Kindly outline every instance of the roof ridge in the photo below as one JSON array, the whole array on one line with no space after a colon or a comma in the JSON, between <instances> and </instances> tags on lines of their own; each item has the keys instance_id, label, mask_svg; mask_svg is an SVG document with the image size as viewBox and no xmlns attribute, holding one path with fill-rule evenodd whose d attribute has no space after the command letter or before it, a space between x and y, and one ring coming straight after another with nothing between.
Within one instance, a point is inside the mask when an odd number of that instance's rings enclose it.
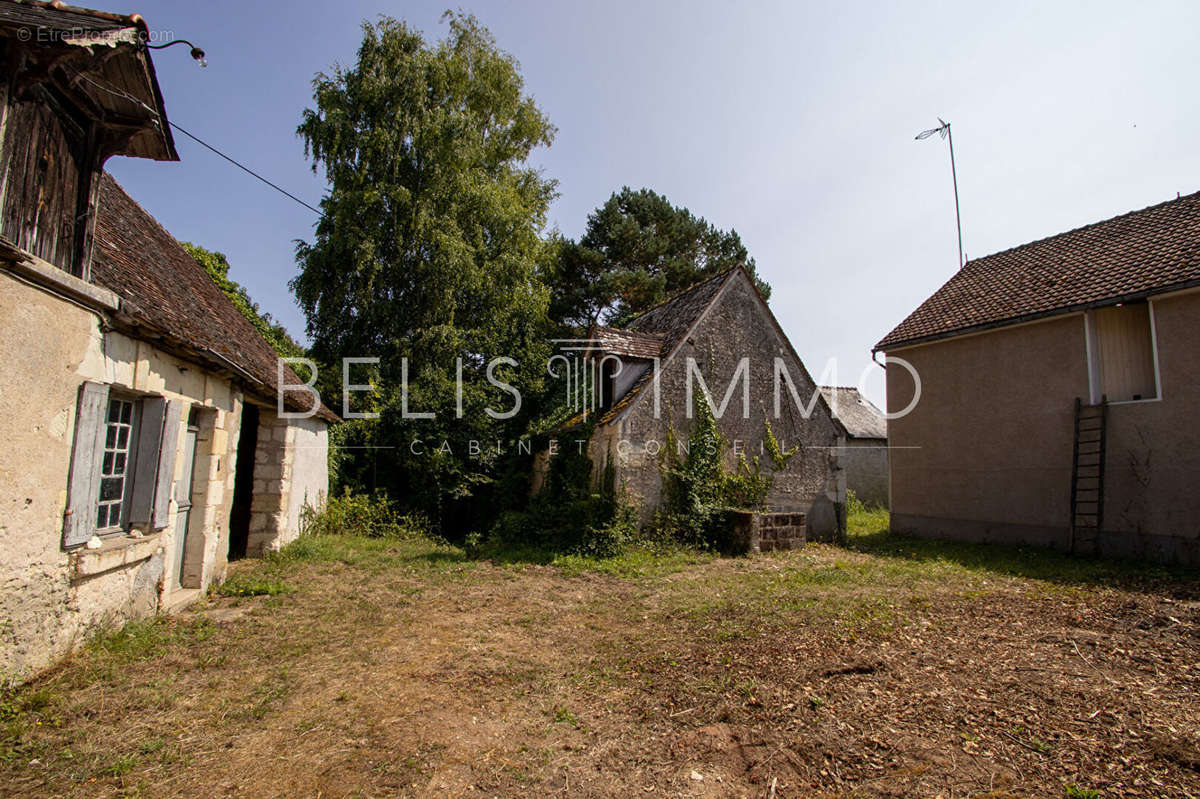
<instances>
[{"instance_id":1,"label":"roof ridge","mask_svg":"<svg viewBox=\"0 0 1200 799\"><path fill-rule=\"evenodd\" d=\"M708 276L678 291L669 297L644 310L629 320L626 327L621 329L626 329L635 322L653 311L670 304L696 289L718 279L726 279L734 272L745 267L739 264Z\"/></svg>"},{"instance_id":2,"label":"roof ridge","mask_svg":"<svg viewBox=\"0 0 1200 799\"><path fill-rule=\"evenodd\" d=\"M1041 245L1049 241L1114 222L1121 219L1148 212L1163 207L1191 199L1200 199L1200 190L1186 195L1179 195L1175 198L1153 204L1114 215L1100 220L1026 242L973 259L964 262L963 269L968 264L976 263L1021 250L1025 248Z\"/></svg>"},{"instance_id":3,"label":"roof ridge","mask_svg":"<svg viewBox=\"0 0 1200 799\"><path fill-rule=\"evenodd\" d=\"M1003 250L968 262L922 302L872 348L875 352L1044 318L1200 285L1200 192L1193 192Z\"/></svg>"}]
</instances>

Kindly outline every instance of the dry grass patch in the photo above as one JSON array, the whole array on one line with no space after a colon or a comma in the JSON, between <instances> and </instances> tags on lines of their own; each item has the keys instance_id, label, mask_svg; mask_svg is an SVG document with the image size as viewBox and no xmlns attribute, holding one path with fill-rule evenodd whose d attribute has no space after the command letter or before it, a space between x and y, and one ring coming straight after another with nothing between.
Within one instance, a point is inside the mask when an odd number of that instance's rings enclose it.
<instances>
[{"instance_id":1,"label":"dry grass patch","mask_svg":"<svg viewBox=\"0 0 1200 799\"><path fill-rule=\"evenodd\" d=\"M1194 703L1200 680L1200 600L1194 575L1064 559L1053 555L899 539L881 532L879 515L857 517L850 544L749 559L717 559L699 553L633 554L615 559L468 560L460 550L427 542L330 536L303 539L274 559L236 564L225 592L183 616L140 622L98 638L80 655L3 699L0 790L20 796L768 796L882 797L891 796L1200 796L1200 730Z\"/></svg>"}]
</instances>

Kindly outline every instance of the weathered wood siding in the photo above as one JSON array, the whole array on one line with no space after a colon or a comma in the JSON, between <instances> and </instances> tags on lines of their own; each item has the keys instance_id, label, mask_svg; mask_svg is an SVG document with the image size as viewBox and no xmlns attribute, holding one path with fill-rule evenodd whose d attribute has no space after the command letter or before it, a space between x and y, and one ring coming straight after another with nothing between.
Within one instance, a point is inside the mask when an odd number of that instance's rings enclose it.
<instances>
[{"instance_id":1,"label":"weathered wood siding","mask_svg":"<svg viewBox=\"0 0 1200 799\"><path fill-rule=\"evenodd\" d=\"M6 114L2 151L4 183L3 209L0 213L0 233L27 251L74 274L79 272L76 258L81 184L89 183L85 173L87 141L86 132L47 91L39 87L31 92L42 97L22 99L13 97Z\"/></svg>"}]
</instances>

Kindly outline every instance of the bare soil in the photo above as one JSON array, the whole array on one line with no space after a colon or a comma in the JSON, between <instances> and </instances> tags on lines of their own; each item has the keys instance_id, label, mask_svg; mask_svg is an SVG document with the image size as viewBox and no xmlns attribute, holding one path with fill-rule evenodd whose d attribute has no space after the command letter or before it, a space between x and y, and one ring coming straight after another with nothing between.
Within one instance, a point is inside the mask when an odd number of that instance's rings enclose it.
<instances>
[{"instance_id":1,"label":"bare soil","mask_svg":"<svg viewBox=\"0 0 1200 799\"><path fill-rule=\"evenodd\" d=\"M100 639L60 668L5 696L0 793L13 796L282 797L633 797L1200 797L1200 591L1191 577L1103 567L1055 576L1036 552L989 565L987 552L887 540L886 546L824 547L751 559L667 558L659 565L499 564L466 560L458 550L422 544L341 544L337 555L235 564L234 578L249 586L261 575L286 587L276 596L213 597L195 610Z\"/></svg>"}]
</instances>

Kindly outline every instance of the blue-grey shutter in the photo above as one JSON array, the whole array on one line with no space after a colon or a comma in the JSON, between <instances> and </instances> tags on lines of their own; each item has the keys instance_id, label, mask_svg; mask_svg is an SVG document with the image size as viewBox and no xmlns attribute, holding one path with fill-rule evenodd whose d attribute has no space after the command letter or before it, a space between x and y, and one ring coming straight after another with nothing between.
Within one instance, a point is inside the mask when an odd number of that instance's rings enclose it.
<instances>
[{"instance_id":1,"label":"blue-grey shutter","mask_svg":"<svg viewBox=\"0 0 1200 799\"><path fill-rule=\"evenodd\" d=\"M129 504L128 519L131 525L143 528L147 527L151 521L159 462L159 452L162 442L163 426L167 400L160 398L150 398L139 401L139 430L133 462L132 484Z\"/></svg>"},{"instance_id":2,"label":"blue-grey shutter","mask_svg":"<svg viewBox=\"0 0 1200 799\"><path fill-rule=\"evenodd\" d=\"M175 464L183 402L176 400L172 400L166 403L165 416L161 432L161 443L158 454L157 477L153 507L153 529L160 530L168 526L170 494L175 471Z\"/></svg>"},{"instance_id":3,"label":"blue-grey shutter","mask_svg":"<svg viewBox=\"0 0 1200 799\"><path fill-rule=\"evenodd\" d=\"M108 385L86 381L80 388L69 479L67 505L64 517L62 544L65 549L85 544L95 533L97 520L100 467L104 446L105 424L109 393Z\"/></svg>"}]
</instances>

